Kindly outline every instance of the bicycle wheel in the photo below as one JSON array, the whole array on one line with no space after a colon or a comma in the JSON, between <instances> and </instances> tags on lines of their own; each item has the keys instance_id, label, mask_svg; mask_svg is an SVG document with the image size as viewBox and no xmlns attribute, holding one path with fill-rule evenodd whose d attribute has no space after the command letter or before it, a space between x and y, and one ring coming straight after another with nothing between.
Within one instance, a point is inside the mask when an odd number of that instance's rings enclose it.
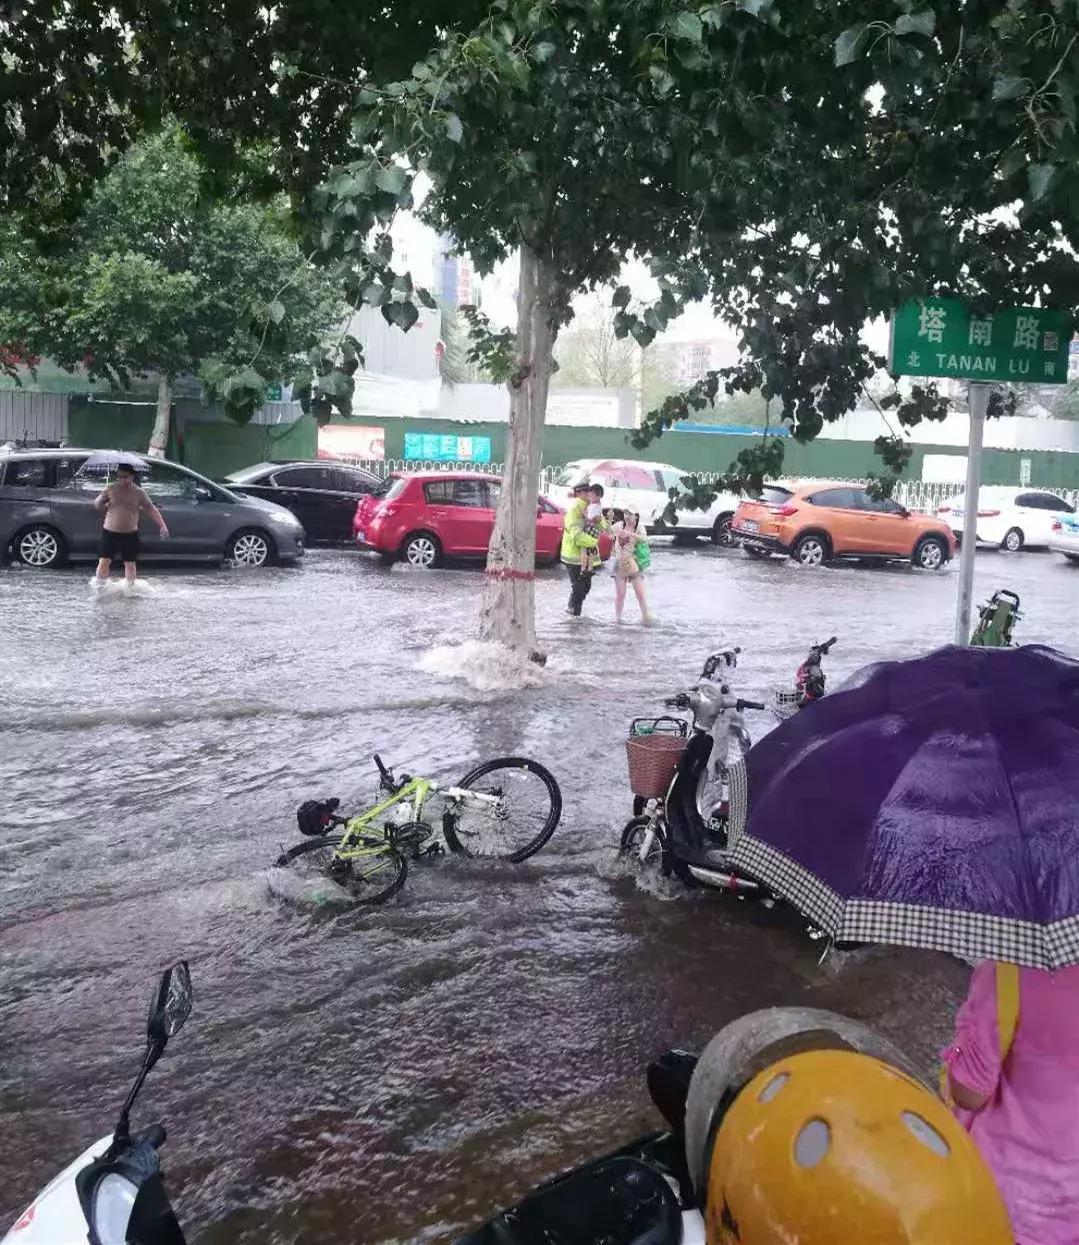
<instances>
[{"instance_id":1,"label":"bicycle wheel","mask_svg":"<svg viewBox=\"0 0 1079 1245\"><path fill-rule=\"evenodd\" d=\"M638 816L631 819L623 829L619 850L619 855L625 858L635 858L639 868L647 868L662 865L665 848L665 837L657 819L649 816ZM652 838L644 858L640 854L650 828L652 832Z\"/></svg>"},{"instance_id":2,"label":"bicycle wheel","mask_svg":"<svg viewBox=\"0 0 1079 1245\"><path fill-rule=\"evenodd\" d=\"M445 838L452 851L468 857L500 858L516 864L531 856L546 844L560 821L562 798L557 782L546 768L526 758L506 757L485 762L468 773L457 785L462 788L499 798L496 804L462 800L444 824Z\"/></svg>"},{"instance_id":3,"label":"bicycle wheel","mask_svg":"<svg viewBox=\"0 0 1079 1245\"><path fill-rule=\"evenodd\" d=\"M274 862L279 867L288 867L302 877L327 876L348 892L357 903L374 904L383 902L399 891L406 881L408 869L406 857L396 848L388 846L378 852L351 860L336 861L334 856L343 839L343 833L309 838L288 849Z\"/></svg>"}]
</instances>

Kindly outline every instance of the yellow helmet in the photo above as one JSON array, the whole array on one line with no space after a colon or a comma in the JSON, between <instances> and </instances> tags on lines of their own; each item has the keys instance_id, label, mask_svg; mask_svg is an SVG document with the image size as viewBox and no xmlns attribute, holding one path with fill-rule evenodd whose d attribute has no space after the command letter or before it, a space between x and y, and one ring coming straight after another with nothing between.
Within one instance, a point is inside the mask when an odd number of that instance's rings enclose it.
<instances>
[{"instance_id":1,"label":"yellow helmet","mask_svg":"<svg viewBox=\"0 0 1079 1245\"><path fill-rule=\"evenodd\" d=\"M941 1101L906 1075L875 1058L850 1050L813 1050L778 1059L742 1088L725 1114L713 1146L708 1173L706 1215L708 1245L1014 1245L1007 1215L993 1178L971 1140Z\"/></svg>"}]
</instances>

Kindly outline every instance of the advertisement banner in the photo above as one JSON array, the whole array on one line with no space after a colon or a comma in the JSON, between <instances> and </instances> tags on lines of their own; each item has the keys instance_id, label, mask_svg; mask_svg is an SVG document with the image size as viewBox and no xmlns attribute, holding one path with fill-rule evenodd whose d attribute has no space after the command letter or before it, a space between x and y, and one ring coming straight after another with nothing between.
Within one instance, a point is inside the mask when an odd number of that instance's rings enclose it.
<instances>
[{"instance_id":1,"label":"advertisement banner","mask_svg":"<svg viewBox=\"0 0 1079 1245\"><path fill-rule=\"evenodd\" d=\"M320 458L344 458L364 460L382 460L385 456L385 430L381 427L354 425L330 424L320 427L318 434L318 453Z\"/></svg>"},{"instance_id":2,"label":"advertisement banner","mask_svg":"<svg viewBox=\"0 0 1079 1245\"><path fill-rule=\"evenodd\" d=\"M491 438L448 434L406 433L404 437L404 458L411 461L460 462L480 464L490 463L492 449Z\"/></svg>"}]
</instances>

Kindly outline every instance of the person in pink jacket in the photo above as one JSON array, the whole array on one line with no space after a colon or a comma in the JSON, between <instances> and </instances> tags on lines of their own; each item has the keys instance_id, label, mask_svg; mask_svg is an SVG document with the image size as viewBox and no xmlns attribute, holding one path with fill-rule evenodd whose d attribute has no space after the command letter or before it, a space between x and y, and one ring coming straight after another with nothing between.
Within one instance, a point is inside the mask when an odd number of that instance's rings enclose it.
<instances>
[{"instance_id":1,"label":"person in pink jacket","mask_svg":"<svg viewBox=\"0 0 1079 1245\"><path fill-rule=\"evenodd\" d=\"M959 1119L965 1124L994 1175L1008 1209L1017 1245L1079 1245L1079 965L1052 973L1031 968L1012 969L1012 1002L998 1009L998 986L1003 995L1008 988L996 964L990 960L975 968L966 999L958 1013L953 1044L943 1052L949 1088ZM1000 1050L1010 1028L1014 1030L1008 1050Z\"/></svg>"}]
</instances>

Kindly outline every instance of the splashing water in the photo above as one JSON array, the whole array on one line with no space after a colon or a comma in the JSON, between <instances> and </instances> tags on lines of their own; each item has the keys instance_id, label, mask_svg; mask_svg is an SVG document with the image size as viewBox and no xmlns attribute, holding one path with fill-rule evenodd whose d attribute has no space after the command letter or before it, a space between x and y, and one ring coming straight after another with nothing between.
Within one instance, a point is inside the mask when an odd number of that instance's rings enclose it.
<instances>
[{"instance_id":1,"label":"splashing water","mask_svg":"<svg viewBox=\"0 0 1079 1245\"><path fill-rule=\"evenodd\" d=\"M543 682L542 668L528 659L527 655L497 643L471 640L456 644L439 645L424 654L420 661L420 670L443 677L463 679L479 691L496 691L540 686Z\"/></svg>"}]
</instances>

